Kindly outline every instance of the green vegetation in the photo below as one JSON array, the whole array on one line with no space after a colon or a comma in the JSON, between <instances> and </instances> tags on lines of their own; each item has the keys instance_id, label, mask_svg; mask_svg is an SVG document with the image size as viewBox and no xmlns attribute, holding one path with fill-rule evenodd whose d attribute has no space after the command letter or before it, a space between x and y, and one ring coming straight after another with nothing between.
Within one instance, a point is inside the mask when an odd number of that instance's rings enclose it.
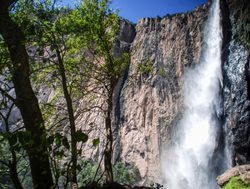
<instances>
[{"instance_id":1,"label":"green vegetation","mask_svg":"<svg viewBox=\"0 0 250 189\"><path fill-rule=\"evenodd\" d=\"M103 171L99 168L98 167L98 163L95 162L91 160L85 160L78 163L82 165L82 167L78 175L79 185L80 186L85 186L90 184L92 183L94 177L96 180L100 179L98 183L101 185L101 184L105 183L105 179L102 175ZM124 184L130 185L134 185L140 181L140 174L138 169L131 165L126 165L125 163L119 162L113 166L113 168L114 180L119 183Z\"/></svg>"},{"instance_id":2,"label":"green vegetation","mask_svg":"<svg viewBox=\"0 0 250 189\"><path fill-rule=\"evenodd\" d=\"M154 69L153 66L153 62L152 61L148 59L145 63L142 63L138 65L138 69L139 73L144 74L153 74Z\"/></svg>"},{"instance_id":3,"label":"green vegetation","mask_svg":"<svg viewBox=\"0 0 250 189\"><path fill-rule=\"evenodd\" d=\"M113 140L112 118L114 91L119 79L128 68L131 55L127 52L122 52L116 56L114 52L114 44L118 41L119 27L119 19L116 11L110 8L111 0L88 0L80 1L73 10L61 6L60 1L54 0L6 0L0 2L0 73L1 77L0 90L0 188L33 188L47 189L52 188L74 188L78 186L85 186L94 182L100 183L118 181L136 182L134 175L124 167L112 165ZM94 109L98 109L100 117L105 119L103 126L106 138L102 141L100 136L90 140L88 134L84 132L85 125L82 125L82 129L76 127L76 121L79 112L89 113ZM97 164L85 157L83 149L87 142L93 150L102 146L103 150L100 156L101 162ZM15 120L10 119L12 113L18 110L20 113L19 118ZM46 95L46 91L53 92L49 99L44 99L40 96ZM80 102L85 98L89 100L83 104L82 110L78 109ZM14 90L17 95L12 95ZM113 168L115 172L115 179L113 173ZM102 104L98 104L101 100Z\"/></svg>"},{"instance_id":4,"label":"green vegetation","mask_svg":"<svg viewBox=\"0 0 250 189\"><path fill-rule=\"evenodd\" d=\"M158 74L162 77L166 77L166 72L164 68L160 68L158 71Z\"/></svg>"},{"instance_id":5,"label":"green vegetation","mask_svg":"<svg viewBox=\"0 0 250 189\"><path fill-rule=\"evenodd\" d=\"M222 188L225 189L250 189L250 182L244 181L239 177L234 177Z\"/></svg>"},{"instance_id":6,"label":"green vegetation","mask_svg":"<svg viewBox=\"0 0 250 189\"><path fill-rule=\"evenodd\" d=\"M82 165L78 175L79 186L85 186L91 184L91 183L95 177L98 179L102 178L101 171L99 170L98 172L98 164L90 160L86 160L78 163L81 165ZM101 180L100 179L99 184L101 184L105 181Z\"/></svg>"},{"instance_id":7,"label":"green vegetation","mask_svg":"<svg viewBox=\"0 0 250 189\"><path fill-rule=\"evenodd\" d=\"M140 178L140 174L138 169L131 165L127 165L123 163L120 162L115 165L114 166L113 171L114 169L114 177L117 182L124 184L135 185L138 181L139 183Z\"/></svg>"}]
</instances>

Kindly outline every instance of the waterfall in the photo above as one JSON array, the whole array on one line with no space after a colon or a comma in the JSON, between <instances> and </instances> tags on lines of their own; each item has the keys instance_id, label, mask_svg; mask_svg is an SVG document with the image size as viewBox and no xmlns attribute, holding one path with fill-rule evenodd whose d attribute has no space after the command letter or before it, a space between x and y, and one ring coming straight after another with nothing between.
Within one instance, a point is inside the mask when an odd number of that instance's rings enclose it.
<instances>
[{"instance_id":1,"label":"waterfall","mask_svg":"<svg viewBox=\"0 0 250 189\"><path fill-rule=\"evenodd\" d=\"M168 189L217 189L216 178L228 165L225 154L223 138L223 130L222 121L223 111L221 107L221 85L222 81L221 66L221 55L222 35L220 21L220 4L219 0L215 0L211 6L208 19L204 31L204 43L199 64L192 68L186 71L184 87L184 105L185 107L182 118L177 125L176 133L172 140L174 144L168 148L163 164L163 171Z\"/></svg>"}]
</instances>

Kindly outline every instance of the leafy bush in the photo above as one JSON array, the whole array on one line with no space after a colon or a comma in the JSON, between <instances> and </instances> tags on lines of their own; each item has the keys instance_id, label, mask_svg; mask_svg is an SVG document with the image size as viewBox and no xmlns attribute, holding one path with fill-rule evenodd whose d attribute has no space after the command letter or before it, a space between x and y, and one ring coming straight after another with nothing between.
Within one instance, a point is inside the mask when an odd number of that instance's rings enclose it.
<instances>
[{"instance_id":1,"label":"leafy bush","mask_svg":"<svg viewBox=\"0 0 250 189\"><path fill-rule=\"evenodd\" d=\"M113 170L115 183L116 182L123 184L133 185L137 183L140 179L140 175L139 170L135 167L131 165L127 165L123 163L120 162L115 165L114 164Z\"/></svg>"},{"instance_id":2,"label":"leafy bush","mask_svg":"<svg viewBox=\"0 0 250 189\"><path fill-rule=\"evenodd\" d=\"M225 189L250 189L250 183L242 180L240 177L234 177L222 188Z\"/></svg>"},{"instance_id":3,"label":"leafy bush","mask_svg":"<svg viewBox=\"0 0 250 189\"><path fill-rule=\"evenodd\" d=\"M78 168L79 172L78 177L78 182L80 186L85 186L91 183L93 180L95 176L98 166L99 165L95 162L90 160L85 160L87 161L83 161L79 162L80 166ZM97 174L97 178L95 179L99 179L101 175L100 170L99 171Z\"/></svg>"},{"instance_id":4,"label":"leafy bush","mask_svg":"<svg viewBox=\"0 0 250 189\"><path fill-rule=\"evenodd\" d=\"M138 169L131 165L127 165L123 163L119 162L113 166L114 181L123 184L133 185L140 181L140 174ZM90 160L88 160L80 162L78 178L79 184L81 186L86 186L94 181L93 179L94 179L98 166L98 164L97 163ZM102 168L100 168L96 176L95 180L96 182L98 179L98 184L102 185L105 181L105 176L102 174L103 172Z\"/></svg>"}]
</instances>

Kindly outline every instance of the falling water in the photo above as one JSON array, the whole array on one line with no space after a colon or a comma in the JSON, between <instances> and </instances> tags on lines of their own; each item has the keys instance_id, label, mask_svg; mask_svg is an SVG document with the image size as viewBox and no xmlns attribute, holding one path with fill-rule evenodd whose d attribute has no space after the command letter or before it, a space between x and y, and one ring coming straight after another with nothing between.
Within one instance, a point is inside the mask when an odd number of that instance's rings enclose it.
<instances>
[{"instance_id":1,"label":"falling water","mask_svg":"<svg viewBox=\"0 0 250 189\"><path fill-rule=\"evenodd\" d=\"M167 154L164 160L163 167L165 175L166 183L168 189L217 189L216 176L227 167L226 159L224 154L223 133L221 120L223 112L221 108L221 94L220 96L222 79L221 68L221 53L222 35L220 21L220 4L219 0L214 0L213 4L212 4L204 32L204 44L200 61L195 68L188 70L185 76L185 85L184 102L185 108L182 119L177 126L177 133L173 140L174 142L172 149L168 149Z\"/></svg>"}]
</instances>

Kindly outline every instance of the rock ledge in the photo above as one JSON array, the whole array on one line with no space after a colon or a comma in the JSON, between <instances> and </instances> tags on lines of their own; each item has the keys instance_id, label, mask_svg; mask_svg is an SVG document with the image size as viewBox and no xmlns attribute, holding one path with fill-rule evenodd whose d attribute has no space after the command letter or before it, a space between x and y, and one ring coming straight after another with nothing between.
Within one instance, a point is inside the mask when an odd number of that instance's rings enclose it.
<instances>
[{"instance_id":1,"label":"rock ledge","mask_svg":"<svg viewBox=\"0 0 250 189\"><path fill-rule=\"evenodd\" d=\"M232 178L238 176L240 176L241 179L245 181L250 181L250 164L246 165L244 165L236 166L228 170L224 173L221 175L217 177L217 182L219 186L223 186L224 185Z\"/></svg>"}]
</instances>

